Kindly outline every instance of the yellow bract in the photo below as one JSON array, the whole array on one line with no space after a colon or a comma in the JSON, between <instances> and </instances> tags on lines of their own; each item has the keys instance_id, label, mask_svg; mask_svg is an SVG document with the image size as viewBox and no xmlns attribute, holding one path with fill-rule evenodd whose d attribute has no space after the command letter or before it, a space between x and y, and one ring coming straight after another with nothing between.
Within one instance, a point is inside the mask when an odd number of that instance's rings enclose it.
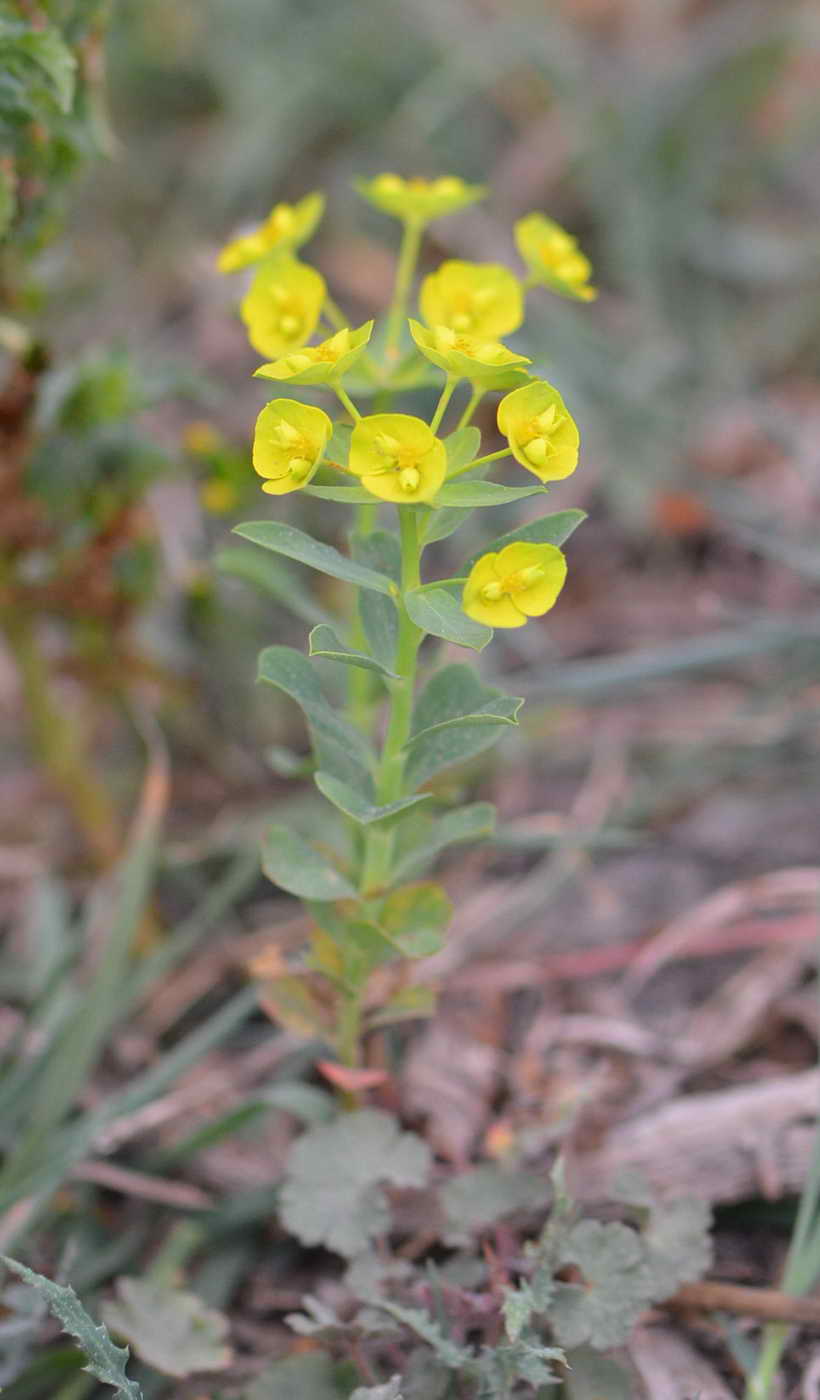
<instances>
[{"instance_id":1,"label":"yellow bract","mask_svg":"<svg viewBox=\"0 0 820 1400\"><path fill-rule=\"evenodd\" d=\"M331 420L321 409L289 399L275 399L263 408L257 420L253 446L253 465L258 474L266 478L261 489L269 494L284 494L307 485L320 462L333 428Z\"/></svg>"},{"instance_id":2,"label":"yellow bract","mask_svg":"<svg viewBox=\"0 0 820 1400\"><path fill-rule=\"evenodd\" d=\"M319 272L286 254L263 265L256 273L249 289L241 303L240 312L253 348L265 357L276 358L304 345L315 329L326 294L325 283Z\"/></svg>"},{"instance_id":3,"label":"yellow bract","mask_svg":"<svg viewBox=\"0 0 820 1400\"><path fill-rule=\"evenodd\" d=\"M218 256L217 267L223 273L238 271L278 251L285 251L299 246L311 236L324 211L325 200L321 193L314 192L294 205L283 203L276 205L264 223L249 233L236 238L225 245Z\"/></svg>"},{"instance_id":4,"label":"yellow bract","mask_svg":"<svg viewBox=\"0 0 820 1400\"><path fill-rule=\"evenodd\" d=\"M372 320L355 330L344 328L317 346L305 346L271 363L260 366L255 372L255 377L282 380L301 385L325 384L339 379L348 371L363 352L370 338L374 324Z\"/></svg>"},{"instance_id":5,"label":"yellow bract","mask_svg":"<svg viewBox=\"0 0 820 1400\"><path fill-rule=\"evenodd\" d=\"M446 451L443 444L434 434L428 424L419 418L404 414L382 413L361 418L355 425L351 438L348 468L360 478L364 487L380 499L400 503L413 503L431 500L443 484L446 473Z\"/></svg>"},{"instance_id":6,"label":"yellow bract","mask_svg":"<svg viewBox=\"0 0 820 1400\"><path fill-rule=\"evenodd\" d=\"M516 330L522 324L524 312L522 291L519 282L507 268L497 264L480 264L450 259L423 280L420 293L420 307L422 315L428 326L445 326L458 334L495 339Z\"/></svg>"},{"instance_id":7,"label":"yellow bract","mask_svg":"<svg viewBox=\"0 0 820 1400\"><path fill-rule=\"evenodd\" d=\"M528 215L517 222L514 230L517 247L529 270L532 281L548 286L559 294L589 302L597 297L597 289L588 283L592 273L591 263L578 247L577 239L552 220L537 212Z\"/></svg>"},{"instance_id":8,"label":"yellow bract","mask_svg":"<svg viewBox=\"0 0 820 1400\"><path fill-rule=\"evenodd\" d=\"M528 618L542 615L552 608L563 586L567 571L565 557L555 545L547 544L514 543L504 547L500 552L485 554L473 566L463 591L463 609L469 617L488 626L512 628L524 625Z\"/></svg>"},{"instance_id":9,"label":"yellow bract","mask_svg":"<svg viewBox=\"0 0 820 1400\"><path fill-rule=\"evenodd\" d=\"M437 325L428 330L411 318L409 323L412 336L417 346L428 359L451 376L469 380L474 383L490 382L505 371L531 363L527 357L514 353L500 342L459 334L447 327Z\"/></svg>"},{"instance_id":10,"label":"yellow bract","mask_svg":"<svg viewBox=\"0 0 820 1400\"><path fill-rule=\"evenodd\" d=\"M443 177L430 181L419 178L406 179L392 173L384 173L370 180L358 180L354 182L357 190L366 200L384 212L402 220L420 225L456 211L486 196L486 187L468 184L459 177Z\"/></svg>"},{"instance_id":11,"label":"yellow bract","mask_svg":"<svg viewBox=\"0 0 820 1400\"><path fill-rule=\"evenodd\" d=\"M499 404L497 418L499 430L509 441L511 452L518 462L543 482L562 479L572 474L577 464L579 449L579 432L557 389L544 380L530 383L506 395Z\"/></svg>"}]
</instances>

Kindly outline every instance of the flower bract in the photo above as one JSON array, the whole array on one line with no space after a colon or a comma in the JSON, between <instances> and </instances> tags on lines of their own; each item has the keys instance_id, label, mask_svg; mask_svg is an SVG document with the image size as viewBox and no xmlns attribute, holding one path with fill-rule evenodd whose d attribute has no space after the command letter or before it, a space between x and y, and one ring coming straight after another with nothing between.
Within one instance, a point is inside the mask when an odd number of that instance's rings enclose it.
<instances>
[{"instance_id":1,"label":"flower bract","mask_svg":"<svg viewBox=\"0 0 820 1400\"><path fill-rule=\"evenodd\" d=\"M293 205L285 203L277 204L264 222L254 230L227 243L220 252L217 263L218 270L224 273L238 271L276 252L287 251L299 246L309 239L322 216L325 202L322 193L314 192Z\"/></svg>"},{"instance_id":2,"label":"flower bract","mask_svg":"<svg viewBox=\"0 0 820 1400\"><path fill-rule=\"evenodd\" d=\"M589 284L593 269L588 259L578 246L577 239L548 217L536 212L528 215L517 222L514 230L517 247L529 270L532 281L547 286L562 295L588 302L597 298L597 289Z\"/></svg>"},{"instance_id":3,"label":"flower bract","mask_svg":"<svg viewBox=\"0 0 820 1400\"><path fill-rule=\"evenodd\" d=\"M370 338L374 324L372 320L355 330L344 328L318 345L302 347L268 364L260 366L255 372L255 377L282 380L301 385L325 384L340 378L350 369L363 352Z\"/></svg>"},{"instance_id":4,"label":"flower bract","mask_svg":"<svg viewBox=\"0 0 820 1400\"><path fill-rule=\"evenodd\" d=\"M422 225L435 219L454 212L485 197L485 187L467 183L459 177L447 176L432 180L417 178L406 179L393 173L384 173L370 180L355 181L356 189L365 199L383 212L405 221Z\"/></svg>"},{"instance_id":5,"label":"flower bract","mask_svg":"<svg viewBox=\"0 0 820 1400\"><path fill-rule=\"evenodd\" d=\"M286 254L262 265L256 273L249 289L241 303L240 310L252 346L262 355L275 359L303 346L314 332L326 294L325 281L316 270Z\"/></svg>"},{"instance_id":6,"label":"flower bract","mask_svg":"<svg viewBox=\"0 0 820 1400\"><path fill-rule=\"evenodd\" d=\"M423 280L420 293L420 311L428 326L445 326L460 335L494 339L516 330L522 324L524 312L522 291L517 279L508 269L498 264L483 264L449 259Z\"/></svg>"},{"instance_id":7,"label":"flower bract","mask_svg":"<svg viewBox=\"0 0 820 1400\"><path fill-rule=\"evenodd\" d=\"M257 419L253 447L253 467L265 479L262 490L271 494L284 494L307 485L320 462L332 432L332 422L324 410L290 399L277 399L264 406Z\"/></svg>"},{"instance_id":8,"label":"flower bract","mask_svg":"<svg viewBox=\"0 0 820 1400\"><path fill-rule=\"evenodd\" d=\"M496 379L505 377L505 373L531 363L529 359L510 350L499 341L459 334L448 327L436 326L427 329L411 318L409 324L414 341L423 354L434 364L451 376L488 386Z\"/></svg>"},{"instance_id":9,"label":"flower bract","mask_svg":"<svg viewBox=\"0 0 820 1400\"><path fill-rule=\"evenodd\" d=\"M354 428L351 439L348 466L360 479L367 490L384 500L400 503L412 503L432 500L443 484L446 473L446 449L423 419L400 413L382 413L361 418Z\"/></svg>"},{"instance_id":10,"label":"flower bract","mask_svg":"<svg viewBox=\"0 0 820 1400\"><path fill-rule=\"evenodd\" d=\"M580 440L577 425L568 411L558 390L545 381L536 380L514 390L503 398L499 404L497 418L499 430L508 440L512 454L518 462L543 482L562 479L572 474L577 464Z\"/></svg>"},{"instance_id":11,"label":"flower bract","mask_svg":"<svg viewBox=\"0 0 820 1400\"><path fill-rule=\"evenodd\" d=\"M504 547L500 552L483 555L473 567L463 590L463 609L469 617L490 627L514 628L524 625L529 618L542 615L552 608L564 584L567 568L564 555L556 546L549 544L514 543Z\"/></svg>"}]
</instances>

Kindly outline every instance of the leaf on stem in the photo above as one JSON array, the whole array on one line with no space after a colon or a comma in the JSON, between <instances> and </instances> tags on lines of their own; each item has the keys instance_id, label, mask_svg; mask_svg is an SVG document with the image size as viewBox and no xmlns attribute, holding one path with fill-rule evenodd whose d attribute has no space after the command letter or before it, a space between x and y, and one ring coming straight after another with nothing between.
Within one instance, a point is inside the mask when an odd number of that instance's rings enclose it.
<instances>
[{"instance_id":1,"label":"leaf on stem","mask_svg":"<svg viewBox=\"0 0 820 1400\"><path fill-rule=\"evenodd\" d=\"M228 1327L227 1319L191 1292L166 1287L145 1279L120 1276L115 1283L116 1299L102 1304L102 1318L112 1332L129 1342L138 1357L164 1375L183 1378L198 1372L224 1370L232 1363L232 1351L225 1343Z\"/></svg>"},{"instance_id":2,"label":"leaf on stem","mask_svg":"<svg viewBox=\"0 0 820 1400\"><path fill-rule=\"evenodd\" d=\"M412 621L425 632L464 647L480 652L491 640L493 633L492 629L467 617L462 609L460 599L445 587L434 584L411 590L405 596L405 606Z\"/></svg>"},{"instance_id":3,"label":"leaf on stem","mask_svg":"<svg viewBox=\"0 0 820 1400\"><path fill-rule=\"evenodd\" d=\"M509 487L499 483L476 480L464 480L446 483L441 487L435 498L435 506L469 509L509 504L536 494L543 494L545 489L541 486L529 487Z\"/></svg>"},{"instance_id":4,"label":"leaf on stem","mask_svg":"<svg viewBox=\"0 0 820 1400\"><path fill-rule=\"evenodd\" d=\"M396 674L371 656L348 647L340 640L331 626L324 624L314 627L309 635L309 653L311 657L317 656L344 664L375 672L387 678L398 679Z\"/></svg>"},{"instance_id":5,"label":"leaf on stem","mask_svg":"<svg viewBox=\"0 0 820 1400\"><path fill-rule=\"evenodd\" d=\"M355 890L342 873L333 866L329 860L295 833L282 826L272 826L266 833L262 848L262 866L265 874L278 886L288 892L301 898L328 901L355 897Z\"/></svg>"},{"instance_id":6,"label":"leaf on stem","mask_svg":"<svg viewBox=\"0 0 820 1400\"><path fill-rule=\"evenodd\" d=\"M275 686L299 704L306 718L318 767L356 788L366 800L371 800L373 792L370 770L372 759L368 744L361 732L334 711L323 694L315 669L306 656L292 648L276 646L265 649L259 656L258 679Z\"/></svg>"},{"instance_id":7,"label":"leaf on stem","mask_svg":"<svg viewBox=\"0 0 820 1400\"><path fill-rule=\"evenodd\" d=\"M394 583L384 575L356 563L334 548L291 526L279 521L247 522L235 527L233 532L246 539L331 576L363 588L390 595L394 592Z\"/></svg>"},{"instance_id":8,"label":"leaf on stem","mask_svg":"<svg viewBox=\"0 0 820 1400\"><path fill-rule=\"evenodd\" d=\"M509 544L518 543L528 543L561 545L587 517L586 512L576 509L568 509L543 516L504 534L482 547L464 566L464 572L468 573L474 564L486 553L497 553Z\"/></svg>"},{"instance_id":9,"label":"leaf on stem","mask_svg":"<svg viewBox=\"0 0 820 1400\"><path fill-rule=\"evenodd\" d=\"M383 806L376 805L363 798L360 793L346 783L325 772L317 771L314 775L314 780L319 790L330 802L360 825L369 825L381 823L388 823L401 815L406 810L430 799L433 794L427 793L402 798Z\"/></svg>"},{"instance_id":10,"label":"leaf on stem","mask_svg":"<svg viewBox=\"0 0 820 1400\"><path fill-rule=\"evenodd\" d=\"M441 769L474 756L491 745L509 723L513 722L522 702L518 697L507 696L496 688L485 685L469 666L457 663L443 668L433 676L417 701L414 710L411 741L406 768L408 784L419 785ZM486 715L497 716L495 723L486 719ZM483 716L478 722L470 722L475 715Z\"/></svg>"},{"instance_id":11,"label":"leaf on stem","mask_svg":"<svg viewBox=\"0 0 820 1400\"><path fill-rule=\"evenodd\" d=\"M430 822L429 829L417 846L401 858L394 869L393 880L399 883L418 874L434 861L441 852L450 846L480 841L492 836L495 829L495 809L491 803L478 802L450 812Z\"/></svg>"},{"instance_id":12,"label":"leaf on stem","mask_svg":"<svg viewBox=\"0 0 820 1400\"><path fill-rule=\"evenodd\" d=\"M362 590L359 595L359 614L372 655L389 671L394 667L398 625L398 616L394 600L378 593ZM354 533L350 541L352 554L356 561L389 577L398 584L401 571L400 545L396 536L388 531L377 530L365 535Z\"/></svg>"}]
</instances>

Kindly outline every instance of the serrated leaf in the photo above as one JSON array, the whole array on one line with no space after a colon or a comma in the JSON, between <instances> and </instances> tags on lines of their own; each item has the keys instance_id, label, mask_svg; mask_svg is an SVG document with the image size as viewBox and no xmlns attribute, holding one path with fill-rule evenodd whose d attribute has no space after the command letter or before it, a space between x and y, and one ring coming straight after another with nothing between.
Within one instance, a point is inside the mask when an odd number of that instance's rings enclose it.
<instances>
[{"instance_id":1,"label":"serrated leaf","mask_svg":"<svg viewBox=\"0 0 820 1400\"><path fill-rule=\"evenodd\" d=\"M508 544L521 542L534 543L548 543L559 546L567 540L578 526L588 517L585 511L574 509L568 509L543 516L516 528L498 537L486 545L470 558L464 566L464 573L468 574L475 563L486 553L498 552Z\"/></svg>"},{"instance_id":2,"label":"serrated leaf","mask_svg":"<svg viewBox=\"0 0 820 1400\"><path fill-rule=\"evenodd\" d=\"M314 781L317 787L330 802L360 825L370 825L388 823L397 819L405 811L429 799L431 794L419 794L399 799L392 803L380 806L370 802L348 784L327 773L317 771L314 775Z\"/></svg>"},{"instance_id":3,"label":"serrated leaf","mask_svg":"<svg viewBox=\"0 0 820 1400\"><path fill-rule=\"evenodd\" d=\"M233 532L243 538L340 580L387 595L392 595L395 586L389 578L357 563L334 548L291 526L279 521L247 522L235 527Z\"/></svg>"},{"instance_id":4,"label":"serrated leaf","mask_svg":"<svg viewBox=\"0 0 820 1400\"><path fill-rule=\"evenodd\" d=\"M275 1362L264 1371L243 1394L242 1400L342 1400L341 1391L336 1382L336 1370L330 1358L321 1352L314 1351L294 1356Z\"/></svg>"},{"instance_id":5,"label":"serrated leaf","mask_svg":"<svg viewBox=\"0 0 820 1400\"><path fill-rule=\"evenodd\" d=\"M264 838L262 849L262 867L264 872L277 886L301 898L322 901L330 901L355 897L355 890L343 874L331 864L330 860L288 828L279 825L270 827Z\"/></svg>"},{"instance_id":6,"label":"serrated leaf","mask_svg":"<svg viewBox=\"0 0 820 1400\"><path fill-rule=\"evenodd\" d=\"M567 1400L632 1400L634 1392L630 1378L624 1369L611 1360L587 1348L580 1348L566 1352L566 1373L563 1379Z\"/></svg>"},{"instance_id":7,"label":"serrated leaf","mask_svg":"<svg viewBox=\"0 0 820 1400\"><path fill-rule=\"evenodd\" d=\"M444 936L452 917L452 905L444 890L431 881L415 885L407 885L387 896L381 905L378 916L379 925L407 958L421 958L433 955L443 946Z\"/></svg>"},{"instance_id":8,"label":"serrated leaf","mask_svg":"<svg viewBox=\"0 0 820 1400\"><path fill-rule=\"evenodd\" d=\"M397 863L394 869L394 879L397 883L410 878L435 860L440 853L451 845L462 844L483 840L493 835L495 828L495 809L491 803L473 803L435 819L421 842Z\"/></svg>"},{"instance_id":9,"label":"serrated leaf","mask_svg":"<svg viewBox=\"0 0 820 1400\"><path fill-rule=\"evenodd\" d=\"M392 670L394 666L398 624L396 605L393 599L364 589L359 594L358 602L359 614L372 655L387 669ZM386 531L374 531L367 535L355 534L351 537L351 550L356 561L381 573L398 583L401 569L400 546L396 536Z\"/></svg>"},{"instance_id":10,"label":"serrated leaf","mask_svg":"<svg viewBox=\"0 0 820 1400\"><path fill-rule=\"evenodd\" d=\"M439 1360L451 1370L458 1370L469 1365L474 1360L471 1351L458 1345L445 1335L437 1321L428 1313L420 1309L406 1307L387 1299L374 1297L366 1299L369 1305L384 1312L408 1328L427 1343Z\"/></svg>"},{"instance_id":11,"label":"serrated leaf","mask_svg":"<svg viewBox=\"0 0 820 1400\"><path fill-rule=\"evenodd\" d=\"M509 1214L524 1209L534 1209L543 1205L549 1193L546 1181L534 1174L508 1170L489 1164L484 1164L460 1173L449 1180L441 1190L440 1197L445 1214L448 1233L448 1242L460 1243L474 1234L485 1230Z\"/></svg>"},{"instance_id":12,"label":"serrated leaf","mask_svg":"<svg viewBox=\"0 0 820 1400\"><path fill-rule=\"evenodd\" d=\"M649 1222L643 1233L651 1276L653 1300L660 1302L675 1293L681 1284L698 1280L706 1273L711 1263L712 1249L710 1236L711 1212L707 1202L691 1198L674 1201L657 1201L651 1210Z\"/></svg>"},{"instance_id":13,"label":"serrated leaf","mask_svg":"<svg viewBox=\"0 0 820 1400\"><path fill-rule=\"evenodd\" d=\"M127 1377L125 1370L129 1357L128 1348L119 1348L114 1344L105 1327L96 1325L83 1306L72 1288L59 1285L10 1258L3 1256L3 1261L9 1269L44 1297L52 1314L58 1319L64 1331L76 1339L86 1358L87 1364L83 1369L102 1382L112 1387L123 1400L143 1400L143 1394L139 1386Z\"/></svg>"},{"instance_id":14,"label":"serrated leaf","mask_svg":"<svg viewBox=\"0 0 820 1400\"><path fill-rule=\"evenodd\" d=\"M408 753L405 774L408 785L418 787L441 769L474 756L490 746L507 726L504 722L495 725L483 723L451 727L445 722L486 711L497 705L506 718L514 717L520 706L519 698L506 696L496 688L485 685L470 666L456 663L443 668L434 675L417 700L413 713L412 734L416 737Z\"/></svg>"},{"instance_id":15,"label":"serrated leaf","mask_svg":"<svg viewBox=\"0 0 820 1400\"><path fill-rule=\"evenodd\" d=\"M441 487L435 499L436 506L443 508L470 509L498 506L512 503L536 494L542 494L545 490L544 486L510 487L497 483L478 480L464 480L446 483Z\"/></svg>"},{"instance_id":16,"label":"serrated leaf","mask_svg":"<svg viewBox=\"0 0 820 1400\"><path fill-rule=\"evenodd\" d=\"M485 1347L473 1369L482 1387L481 1394L488 1396L502 1395L509 1392L510 1382L517 1380L524 1381L535 1387L557 1382L560 1378L553 1366L553 1362L564 1362L564 1353L560 1348L548 1347L533 1339L522 1339L508 1344L501 1343L493 1348Z\"/></svg>"},{"instance_id":17,"label":"serrated leaf","mask_svg":"<svg viewBox=\"0 0 820 1400\"><path fill-rule=\"evenodd\" d=\"M560 1345L569 1348L588 1343L601 1351L621 1344L652 1298L652 1281L638 1233L618 1222L606 1223L585 1218L571 1228L560 1251L560 1266L571 1264L579 1268L585 1282L581 1285L557 1282L550 1308L550 1322Z\"/></svg>"},{"instance_id":18,"label":"serrated leaf","mask_svg":"<svg viewBox=\"0 0 820 1400\"><path fill-rule=\"evenodd\" d=\"M397 675L368 654L351 649L340 640L332 627L324 624L313 628L309 635L309 655L336 661L340 663L375 672L386 678L397 679Z\"/></svg>"},{"instance_id":19,"label":"serrated leaf","mask_svg":"<svg viewBox=\"0 0 820 1400\"><path fill-rule=\"evenodd\" d=\"M225 1342L229 1323L222 1314L209 1307L193 1293L156 1284L147 1279L120 1276L115 1283L116 1299L102 1304L103 1321L114 1332L126 1340L140 1359L165 1375L182 1378L201 1372L223 1370L231 1364L233 1354Z\"/></svg>"},{"instance_id":20,"label":"serrated leaf","mask_svg":"<svg viewBox=\"0 0 820 1400\"><path fill-rule=\"evenodd\" d=\"M371 800L373 792L370 770L372 758L366 741L360 731L333 710L321 689L316 669L302 653L288 647L275 646L264 649L258 658L258 679L281 690L298 704L305 715L318 767L356 788L366 800Z\"/></svg>"},{"instance_id":21,"label":"serrated leaf","mask_svg":"<svg viewBox=\"0 0 820 1400\"><path fill-rule=\"evenodd\" d=\"M382 1189L384 1182L400 1187L422 1187L428 1179L432 1155L424 1141L414 1134L402 1132L394 1117L378 1110L367 1109L346 1114L333 1124L318 1126L299 1139L290 1154L280 1199L282 1223L306 1245L322 1245L349 1258L363 1251L373 1239L388 1232L390 1225L390 1210Z\"/></svg>"},{"instance_id":22,"label":"serrated leaf","mask_svg":"<svg viewBox=\"0 0 820 1400\"><path fill-rule=\"evenodd\" d=\"M480 652L494 636L492 629L468 617L463 611L460 600L445 588L430 585L408 591L404 598L406 609L413 622L426 633Z\"/></svg>"}]
</instances>

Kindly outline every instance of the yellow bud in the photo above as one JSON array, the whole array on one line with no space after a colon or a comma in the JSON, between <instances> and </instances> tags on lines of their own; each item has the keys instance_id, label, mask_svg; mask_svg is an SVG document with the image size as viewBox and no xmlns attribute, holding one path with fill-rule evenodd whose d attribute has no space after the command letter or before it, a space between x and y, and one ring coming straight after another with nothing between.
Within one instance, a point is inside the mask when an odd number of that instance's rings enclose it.
<instances>
[{"instance_id":1,"label":"yellow bud","mask_svg":"<svg viewBox=\"0 0 820 1400\"><path fill-rule=\"evenodd\" d=\"M439 326L434 329L434 340L437 347L442 350L447 350L453 347L457 339L455 331L447 327Z\"/></svg>"},{"instance_id":2,"label":"yellow bud","mask_svg":"<svg viewBox=\"0 0 820 1400\"><path fill-rule=\"evenodd\" d=\"M480 591L481 598L486 602L490 603L498 601L503 596L504 588L500 582L494 581L483 586Z\"/></svg>"},{"instance_id":3,"label":"yellow bud","mask_svg":"<svg viewBox=\"0 0 820 1400\"><path fill-rule=\"evenodd\" d=\"M400 449L400 443L393 437L385 433L380 432L376 434L373 440L375 447L385 455L395 458Z\"/></svg>"},{"instance_id":4,"label":"yellow bud","mask_svg":"<svg viewBox=\"0 0 820 1400\"><path fill-rule=\"evenodd\" d=\"M534 424L540 434L545 436L554 430L557 425L557 411L555 405L553 404L534 419Z\"/></svg>"},{"instance_id":5,"label":"yellow bud","mask_svg":"<svg viewBox=\"0 0 820 1400\"><path fill-rule=\"evenodd\" d=\"M283 419L280 419L279 423L273 431L273 436L284 446L291 446L300 440L301 435L297 429Z\"/></svg>"},{"instance_id":6,"label":"yellow bud","mask_svg":"<svg viewBox=\"0 0 820 1400\"><path fill-rule=\"evenodd\" d=\"M540 566L534 565L518 571L505 580L507 591L512 592L524 591L540 580L543 576L544 571Z\"/></svg>"},{"instance_id":7,"label":"yellow bud","mask_svg":"<svg viewBox=\"0 0 820 1400\"><path fill-rule=\"evenodd\" d=\"M387 194L400 192L403 186L403 182L395 174L386 174L379 176L375 183L379 191Z\"/></svg>"},{"instance_id":8,"label":"yellow bud","mask_svg":"<svg viewBox=\"0 0 820 1400\"><path fill-rule=\"evenodd\" d=\"M405 467L399 473L399 483L403 491L410 493L415 492L418 488L421 479L419 470L414 467Z\"/></svg>"},{"instance_id":9,"label":"yellow bud","mask_svg":"<svg viewBox=\"0 0 820 1400\"><path fill-rule=\"evenodd\" d=\"M299 480L305 477L310 470L311 464L306 458L295 457L289 460L288 466L289 472L295 479Z\"/></svg>"},{"instance_id":10,"label":"yellow bud","mask_svg":"<svg viewBox=\"0 0 820 1400\"><path fill-rule=\"evenodd\" d=\"M285 336L291 337L297 333L300 327L300 322L298 318L292 315L284 315L279 322L279 328Z\"/></svg>"},{"instance_id":11,"label":"yellow bud","mask_svg":"<svg viewBox=\"0 0 820 1400\"><path fill-rule=\"evenodd\" d=\"M462 187L462 181L454 177L442 177L434 182L434 189L437 194L444 196L459 193Z\"/></svg>"},{"instance_id":12,"label":"yellow bud","mask_svg":"<svg viewBox=\"0 0 820 1400\"><path fill-rule=\"evenodd\" d=\"M275 285L269 288L269 294L271 298L277 305L282 306L288 303L290 295L285 288L279 285Z\"/></svg>"},{"instance_id":13,"label":"yellow bud","mask_svg":"<svg viewBox=\"0 0 820 1400\"><path fill-rule=\"evenodd\" d=\"M452 315L452 325L455 331L468 331L472 323L472 319L470 315L464 312L460 312Z\"/></svg>"},{"instance_id":14,"label":"yellow bud","mask_svg":"<svg viewBox=\"0 0 820 1400\"><path fill-rule=\"evenodd\" d=\"M284 232L291 228L295 221L295 214L293 209L287 205L280 205L275 208L269 222L280 232Z\"/></svg>"},{"instance_id":15,"label":"yellow bud","mask_svg":"<svg viewBox=\"0 0 820 1400\"><path fill-rule=\"evenodd\" d=\"M543 468L546 463L549 452L549 447L547 441L543 438L534 438L530 443L523 447L523 451L524 455L534 466Z\"/></svg>"},{"instance_id":16,"label":"yellow bud","mask_svg":"<svg viewBox=\"0 0 820 1400\"><path fill-rule=\"evenodd\" d=\"M308 367L313 362L311 356L302 353L292 355L286 359L285 364L288 369L292 371L297 372Z\"/></svg>"}]
</instances>

